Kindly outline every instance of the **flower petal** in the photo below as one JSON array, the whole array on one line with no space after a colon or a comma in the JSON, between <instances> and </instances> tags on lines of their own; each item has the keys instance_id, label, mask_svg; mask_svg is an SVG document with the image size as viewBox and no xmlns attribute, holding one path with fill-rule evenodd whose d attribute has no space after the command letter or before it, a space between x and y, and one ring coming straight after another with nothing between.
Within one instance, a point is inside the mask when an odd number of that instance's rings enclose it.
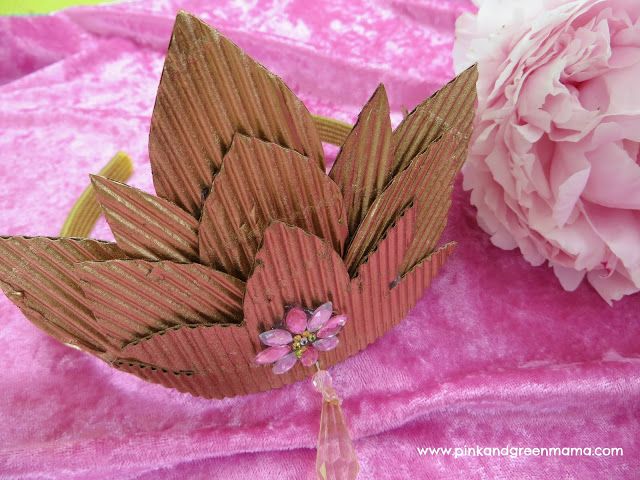
<instances>
[{"instance_id":1,"label":"flower petal","mask_svg":"<svg viewBox=\"0 0 640 480\"><path fill-rule=\"evenodd\" d=\"M296 364L297 358L294 352L292 352L284 356L277 361L273 367L272 371L276 374L282 374L288 371Z\"/></svg>"},{"instance_id":2,"label":"flower petal","mask_svg":"<svg viewBox=\"0 0 640 480\"><path fill-rule=\"evenodd\" d=\"M304 332L307 328L307 315L305 311L299 307L294 307L289 310L286 316L285 324L289 331L295 334L300 334Z\"/></svg>"},{"instance_id":3,"label":"flower petal","mask_svg":"<svg viewBox=\"0 0 640 480\"><path fill-rule=\"evenodd\" d=\"M330 337L318 339L313 344L314 348L320 351L326 351L333 350L339 344L339 339L335 336L330 336Z\"/></svg>"},{"instance_id":4,"label":"flower petal","mask_svg":"<svg viewBox=\"0 0 640 480\"><path fill-rule=\"evenodd\" d=\"M291 351L291 347L287 345L288 346L274 346L266 349L257 354L255 358L255 362L259 364L267 364L275 362L281 360L287 353Z\"/></svg>"},{"instance_id":5,"label":"flower petal","mask_svg":"<svg viewBox=\"0 0 640 480\"><path fill-rule=\"evenodd\" d=\"M303 365L307 367L311 366L318 361L318 352L313 346L309 346L303 353L300 360Z\"/></svg>"},{"instance_id":6,"label":"flower petal","mask_svg":"<svg viewBox=\"0 0 640 480\"><path fill-rule=\"evenodd\" d=\"M347 320L347 315L336 315L327 321L325 325L317 332L317 337L322 339L336 335L345 324Z\"/></svg>"},{"instance_id":7,"label":"flower petal","mask_svg":"<svg viewBox=\"0 0 640 480\"><path fill-rule=\"evenodd\" d=\"M286 330L282 329L274 329L263 332L259 336L262 343L269 346L281 346L286 345L292 342L293 338L290 332Z\"/></svg>"},{"instance_id":8,"label":"flower petal","mask_svg":"<svg viewBox=\"0 0 640 480\"><path fill-rule=\"evenodd\" d=\"M312 332L316 332L318 330L330 319L333 312L333 307L332 302L326 302L318 307L312 314L308 324L308 330Z\"/></svg>"}]
</instances>

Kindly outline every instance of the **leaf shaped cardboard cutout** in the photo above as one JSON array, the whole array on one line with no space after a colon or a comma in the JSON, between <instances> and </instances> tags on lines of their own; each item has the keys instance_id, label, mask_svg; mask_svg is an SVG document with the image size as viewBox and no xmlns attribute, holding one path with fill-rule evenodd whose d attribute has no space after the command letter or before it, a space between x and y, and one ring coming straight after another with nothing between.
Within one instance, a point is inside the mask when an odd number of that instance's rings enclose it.
<instances>
[{"instance_id":1,"label":"leaf shaped cardboard cutout","mask_svg":"<svg viewBox=\"0 0 640 480\"><path fill-rule=\"evenodd\" d=\"M180 325L227 323L240 323L242 319L241 306L244 284L238 279L198 264L181 264L170 262L149 262L141 260L111 260L102 262L82 262L77 268L83 291L92 311L101 327L112 338L119 339L122 345L132 343L158 331Z\"/></svg>"},{"instance_id":2,"label":"leaf shaped cardboard cutout","mask_svg":"<svg viewBox=\"0 0 640 480\"><path fill-rule=\"evenodd\" d=\"M39 327L62 342L101 354L115 342L96 327L88 301L83 295L74 267L75 262L94 260L106 260L122 257L123 253L115 244L87 239L33 237L0 237L0 286L10 300L19 307L26 317Z\"/></svg>"},{"instance_id":3,"label":"leaf shaped cardboard cutout","mask_svg":"<svg viewBox=\"0 0 640 480\"><path fill-rule=\"evenodd\" d=\"M263 232L275 219L297 226L328 241L337 252L341 253L348 233L341 195L337 186L307 158L274 144L237 135L231 148L225 157L220 173L215 178L211 193L206 201L199 231L200 256L203 262L242 279L247 279L253 267L254 257L262 241Z\"/></svg>"},{"instance_id":4,"label":"leaf shaped cardboard cutout","mask_svg":"<svg viewBox=\"0 0 640 480\"><path fill-rule=\"evenodd\" d=\"M400 124L394 132L393 137L395 148L394 174L399 173L407 167L414 157L425 151L429 145L446 132L452 132L458 139L458 149L455 154L457 158L466 157L466 151L471 134L476 96L476 90L475 86L478 78L477 66L473 65L459 75L429 98L415 108Z\"/></svg>"},{"instance_id":5,"label":"leaf shaped cardboard cutout","mask_svg":"<svg viewBox=\"0 0 640 480\"><path fill-rule=\"evenodd\" d=\"M178 262L198 261L198 241L197 236L198 222L188 213L168 201L133 188L121 183L98 176L92 176L92 182L99 202L119 247L130 257L149 260L170 260Z\"/></svg>"},{"instance_id":6,"label":"leaf shaped cardboard cutout","mask_svg":"<svg viewBox=\"0 0 640 480\"><path fill-rule=\"evenodd\" d=\"M245 54L234 44L210 27L191 15L181 12L176 18L153 112L149 141L149 151L156 192L162 197L169 200L198 217L202 203L211 185L213 176L218 170L235 134L239 133L283 145L311 158L314 164L324 169L323 151L309 111L281 80Z\"/></svg>"},{"instance_id":7,"label":"leaf shaped cardboard cutout","mask_svg":"<svg viewBox=\"0 0 640 480\"><path fill-rule=\"evenodd\" d=\"M350 232L355 232L375 198L382 192L390 180L393 163L393 150L392 133L388 100L384 86L380 85L362 111L355 126L348 136L338 155L329 175L340 187L349 216L348 220Z\"/></svg>"},{"instance_id":8,"label":"leaf shaped cardboard cutout","mask_svg":"<svg viewBox=\"0 0 640 480\"><path fill-rule=\"evenodd\" d=\"M388 187L375 201L349 245L345 259L350 273L354 274L368 252L374 248L403 209L413 202L417 205L416 229L422 234L416 234L403 271L406 271L429 254L437 242L446 224L448 210L451 201L450 194L454 178L460 167L460 163L451 159L458 144L453 133L445 133L440 140L430 145L426 152L417 156L405 170L396 176Z\"/></svg>"}]
</instances>

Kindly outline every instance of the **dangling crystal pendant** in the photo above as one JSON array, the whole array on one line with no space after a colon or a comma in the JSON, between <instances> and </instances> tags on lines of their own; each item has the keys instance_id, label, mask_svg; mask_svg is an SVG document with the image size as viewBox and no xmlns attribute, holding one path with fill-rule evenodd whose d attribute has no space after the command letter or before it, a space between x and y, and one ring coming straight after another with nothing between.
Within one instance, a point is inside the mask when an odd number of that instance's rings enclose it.
<instances>
[{"instance_id":1,"label":"dangling crystal pendant","mask_svg":"<svg viewBox=\"0 0 640 480\"><path fill-rule=\"evenodd\" d=\"M353 480L357 477L359 469L358 461L340 405L341 401L333 388L330 374L324 370L318 370L313 379L314 386L323 396L323 401L317 450L316 469L319 480Z\"/></svg>"}]
</instances>

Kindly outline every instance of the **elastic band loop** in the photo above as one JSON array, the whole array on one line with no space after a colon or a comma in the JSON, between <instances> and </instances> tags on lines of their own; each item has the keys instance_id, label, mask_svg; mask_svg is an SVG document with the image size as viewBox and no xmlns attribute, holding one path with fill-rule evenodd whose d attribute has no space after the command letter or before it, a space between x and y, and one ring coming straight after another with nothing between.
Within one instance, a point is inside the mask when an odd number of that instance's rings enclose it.
<instances>
[{"instance_id":1,"label":"elastic band loop","mask_svg":"<svg viewBox=\"0 0 640 480\"><path fill-rule=\"evenodd\" d=\"M92 185L89 185L80 196L70 211L60 232L60 237L88 237L102 213L101 208L96 199L95 193ZM118 152L98 174L117 181L124 182L133 174L133 165L132 161L128 155L122 152Z\"/></svg>"},{"instance_id":2,"label":"elastic band loop","mask_svg":"<svg viewBox=\"0 0 640 480\"><path fill-rule=\"evenodd\" d=\"M338 146L342 146L347 136L352 129L352 126L344 122L330 118L317 115L312 115L315 125L318 130L322 142L329 143Z\"/></svg>"}]
</instances>

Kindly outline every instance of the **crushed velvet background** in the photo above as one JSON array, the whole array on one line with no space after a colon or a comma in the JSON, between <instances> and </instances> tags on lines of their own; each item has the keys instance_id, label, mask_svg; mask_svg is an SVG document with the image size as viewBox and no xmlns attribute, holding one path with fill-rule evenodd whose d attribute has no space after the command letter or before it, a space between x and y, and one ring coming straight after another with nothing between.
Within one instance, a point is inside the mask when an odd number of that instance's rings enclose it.
<instances>
[{"instance_id":1,"label":"crushed velvet background","mask_svg":"<svg viewBox=\"0 0 640 480\"><path fill-rule=\"evenodd\" d=\"M640 294L609 307L585 284L572 294L563 291L549 269L530 267L518 253L496 249L477 225L468 196L458 184L445 238L459 240L458 251L410 315L399 326L367 350L332 369L361 461L361 478L506 479L640 479ZM255 1L158 0L70 10L49 17L0 19L0 226L1 234L56 235L70 206L88 183L87 173L96 172L118 148L127 150L137 162L131 185L152 190L147 151L149 119L174 15L179 7L200 15L285 79L314 112L352 121L379 81L386 83L397 122L402 106L411 108L452 75L450 55L455 17L470 5L463 1L414 0L349 2ZM61 345L31 325L4 296L0 302L0 478L185 479L312 478L320 402L308 381L276 391L221 401L206 401L153 385L110 368L94 358ZM624 457L419 457L416 447L478 446L623 447ZM111 238L103 222L93 235Z\"/></svg>"}]
</instances>

